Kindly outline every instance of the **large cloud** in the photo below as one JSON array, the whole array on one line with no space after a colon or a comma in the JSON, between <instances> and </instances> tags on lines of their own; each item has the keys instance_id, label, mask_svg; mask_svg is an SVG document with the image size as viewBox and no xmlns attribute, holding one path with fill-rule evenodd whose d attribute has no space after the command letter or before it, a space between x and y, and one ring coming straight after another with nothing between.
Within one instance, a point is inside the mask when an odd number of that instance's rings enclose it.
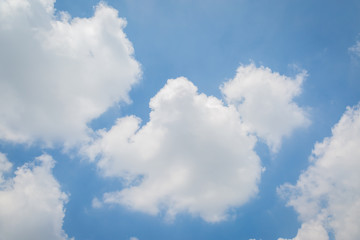
<instances>
[{"instance_id":1,"label":"large cloud","mask_svg":"<svg viewBox=\"0 0 360 240\"><path fill-rule=\"evenodd\" d=\"M64 214L64 205L68 198L66 194L61 192L59 184L54 178L51 171L54 165L54 160L48 155L44 154L36 159L33 163L26 164L16 170L15 177L5 180L0 183L0 239L13 240L23 239L34 240L65 240L69 239L62 229ZM11 164L2 153L0 155L0 173L3 171L9 171Z\"/></svg>"},{"instance_id":2,"label":"large cloud","mask_svg":"<svg viewBox=\"0 0 360 240\"><path fill-rule=\"evenodd\" d=\"M170 80L150 101L150 121L140 128L140 119L133 116L118 119L117 123L108 131L99 131L99 137L83 150L92 159L98 161L98 165L103 175L124 178L126 186L120 192L105 193L103 201L107 203L118 203L134 209L156 215L160 210L165 210L168 217L173 218L178 212L187 212L210 222L217 222L227 218L229 208L241 206L257 193L262 169L259 157L253 150L258 138L249 129L249 125L243 123L242 116L234 105L226 105L217 98L198 93L196 87L184 77ZM253 88L263 87L264 77L259 82L255 77ZM286 79L274 84L287 84L291 87L292 82ZM101 206L100 200L94 199L95 207ZM289 101L281 98L278 102L281 106L287 105L280 100ZM291 103L295 110L302 113L300 108ZM259 99L267 102L273 99L264 97ZM278 81L274 78L265 81ZM235 84L234 88L242 87ZM287 124L287 130L292 127ZM278 126L274 131L280 131ZM231 87L228 83L225 88ZM263 67L258 70L263 72ZM288 121L294 121L291 117ZM251 64L249 68L255 67ZM256 90L251 92L257 94Z\"/></svg>"},{"instance_id":3,"label":"large cloud","mask_svg":"<svg viewBox=\"0 0 360 240\"><path fill-rule=\"evenodd\" d=\"M161 208L166 208L168 218L172 217L181 211L186 211L194 215L199 215L206 220L214 222L222 220L226 217L226 211L229 207L238 206L244 203L257 193L257 184L260 179L261 167L259 158L253 150L256 141L255 137L248 135L241 122L235 108L224 106L222 102L216 98L197 93L197 88L185 78L180 78L169 81L150 102L151 111L150 120L145 126L139 127L140 120L132 116L119 119L116 124L108 132L102 131L99 137L87 151L92 156L99 155L101 159L98 164L105 176L118 176L128 179L128 187L119 192L105 194L104 201L110 203L120 203L135 209L152 214L157 214ZM141 175L143 179L136 179ZM135 183L141 181L140 185Z\"/></svg>"},{"instance_id":4,"label":"large cloud","mask_svg":"<svg viewBox=\"0 0 360 240\"><path fill-rule=\"evenodd\" d=\"M127 21L117 17L117 11L103 4L97 5L93 18L76 18L72 19L65 13L55 13L53 0L0 0L0 139L16 142L28 142L39 140L49 144L55 141L75 142L86 137L89 130L87 123L105 112L110 106L119 101L129 101L127 94L133 84L138 80L140 73L140 67L133 57L133 48L123 31Z\"/></svg>"},{"instance_id":5,"label":"large cloud","mask_svg":"<svg viewBox=\"0 0 360 240\"><path fill-rule=\"evenodd\" d=\"M292 99L301 93L301 85L306 76L306 72L299 73L294 79L272 71L268 68L262 67L257 68L254 64L244 66L240 66L237 70L236 76L231 80L225 83L221 90L229 104L234 104L239 112L244 123L248 126L250 131L254 133L266 142L273 152L277 152L280 147L282 138L291 134L294 129L307 126L309 123L305 111L296 104Z\"/></svg>"},{"instance_id":6,"label":"large cloud","mask_svg":"<svg viewBox=\"0 0 360 240\"><path fill-rule=\"evenodd\" d=\"M288 205L294 207L299 214L302 221L303 225L295 239L328 239L327 231L333 233L336 239L349 240L359 239L360 235L360 229L358 225L360 217L360 148L360 111L359 105L348 109L332 130L332 136L323 140L325 141L316 144L311 157L311 165L300 177L296 185L285 184L279 188L279 193L288 199ZM321 233L323 237L317 238L314 234ZM313 232L309 231L309 226L316 228ZM312 237L300 237L305 233Z\"/></svg>"}]
</instances>

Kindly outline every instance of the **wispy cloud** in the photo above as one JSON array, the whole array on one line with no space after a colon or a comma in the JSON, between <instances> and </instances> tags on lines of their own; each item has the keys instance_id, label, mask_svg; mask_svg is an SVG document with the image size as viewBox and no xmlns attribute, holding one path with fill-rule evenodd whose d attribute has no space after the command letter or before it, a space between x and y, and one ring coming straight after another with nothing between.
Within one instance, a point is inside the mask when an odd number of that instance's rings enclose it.
<instances>
[{"instance_id":1,"label":"wispy cloud","mask_svg":"<svg viewBox=\"0 0 360 240\"><path fill-rule=\"evenodd\" d=\"M360 57L360 41L357 41L355 45L349 48L349 51L354 54Z\"/></svg>"}]
</instances>

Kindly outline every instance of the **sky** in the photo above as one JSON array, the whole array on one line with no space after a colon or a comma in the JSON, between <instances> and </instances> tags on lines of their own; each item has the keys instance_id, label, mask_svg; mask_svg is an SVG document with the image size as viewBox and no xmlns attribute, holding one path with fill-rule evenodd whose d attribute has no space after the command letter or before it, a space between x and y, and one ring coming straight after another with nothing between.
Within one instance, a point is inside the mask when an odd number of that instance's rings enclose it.
<instances>
[{"instance_id":1,"label":"sky","mask_svg":"<svg viewBox=\"0 0 360 240\"><path fill-rule=\"evenodd\" d=\"M0 240L34 239L39 240L149 240L153 239L304 240L354 240L360 237L360 151L360 2L355 0L336 1L282 0L269 1L231 0L188 1L128 0L89 1L53 0L0 0Z\"/></svg>"}]
</instances>

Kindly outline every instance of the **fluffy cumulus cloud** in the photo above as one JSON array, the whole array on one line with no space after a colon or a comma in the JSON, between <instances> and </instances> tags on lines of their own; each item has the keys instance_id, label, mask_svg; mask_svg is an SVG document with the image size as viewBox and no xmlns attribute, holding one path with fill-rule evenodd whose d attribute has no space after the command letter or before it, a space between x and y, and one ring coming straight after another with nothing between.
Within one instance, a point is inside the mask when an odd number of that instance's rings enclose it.
<instances>
[{"instance_id":1,"label":"fluffy cumulus cloud","mask_svg":"<svg viewBox=\"0 0 360 240\"><path fill-rule=\"evenodd\" d=\"M313 239L320 240L328 240L329 238L327 231L324 228L322 224L318 221L308 221L310 222L303 223L301 227L298 231L297 237L290 239L279 238L278 240L309 240Z\"/></svg>"},{"instance_id":2,"label":"fluffy cumulus cloud","mask_svg":"<svg viewBox=\"0 0 360 240\"><path fill-rule=\"evenodd\" d=\"M23 239L36 240L46 240L50 239L59 240L69 239L62 229L64 214L64 205L68 198L66 194L61 192L59 184L53 176L51 171L54 166L54 161L51 156L44 154L31 163L26 164L17 169L13 178L6 179L0 183L0 239L13 240ZM0 156L0 172L9 170L11 164L2 153Z\"/></svg>"},{"instance_id":3,"label":"fluffy cumulus cloud","mask_svg":"<svg viewBox=\"0 0 360 240\"><path fill-rule=\"evenodd\" d=\"M290 135L294 129L307 126L309 123L306 112L292 100L301 93L301 86L306 76L306 72L299 73L295 78L291 78L272 71L268 68L262 67L257 67L253 64L245 66L240 66L237 70L236 76L231 80L225 83L221 89L227 102L236 106L244 123L248 126L249 130L265 141L273 152L277 152L280 147L282 138Z\"/></svg>"},{"instance_id":4,"label":"fluffy cumulus cloud","mask_svg":"<svg viewBox=\"0 0 360 240\"><path fill-rule=\"evenodd\" d=\"M141 120L134 116L130 116L118 119L116 124L109 131L103 130L98 132L98 137L88 146L83 149L85 154L97 163L103 175L111 177L119 177L124 180L125 188L120 191L104 194L102 201L106 203L116 203L151 214L157 214L164 209L170 219L180 212L186 212L210 222L217 222L227 218L231 208L240 206L256 195L262 170L260 159L254 151L254 147L258 139L253 133L248 123L243 121L243 117L238 109L240 102L236 106L232 104L225 105L220 99L199 93L193 83L185 78L171 79L150 101L151 112L149 121L141 127ZM298 91L299 86L286 78L278 75L269 73L267 69L261 68L257 69L252 65L243 68L253 70L255 75L253 88L265 88L274 84L289 91L294 87ZM293 103L289 101L290 97L277 99L273 105L286 106L285 116L290 115L289 121L299 120L287 112L291 110L295 111L294 116L298 116L304 124L305 120L302 110ZM225 85L223 89L229 98L235 98L235 93L230 93L230 84L235 88L242 88L237 84L233 82ZM290 133L289 129L300 125L300 121L295 124L287 124L283 132ZM256 74L263 71L272 78L268 80ZM264 98L259 97L259 101L272 101L272 97ZM101 206L99 199L94 199L95 207ZM260 94L253 89L251 94ZM275 131L280 131L280 127L276 127ZM267 91L275 91L276 87ZM268 96L276 96L273 92ZM271 113L265 112L264 117ZM275 132L277 138L281 135ZM269 129L268 134L272 136ZM256 80L261 77L261 81ZM294 93L285 93L289 95Z\"/></svg>"},{"instance_id":5,"label":"fluffy cumulus cloud","mask_svg":"<svg viewBox=\"0 0 360 240\"><path fill-rule=\"evenodd\" d=\"M71 18L68 14L55 12L53 0L0 0L0 139L16 142L30 142L37 140L50 144L55 141L75 142L85 138L90 130L87 125L91 120L98 117L114 104L120 101L129 101L128 93L132 85L137 82L141 71L138 63L133 56L133 47L123 31L127 21L118 17L116 10L100 3L95 9L95 15L90 18Z\"/></svg>"},{"instance_id":6,"label":"fluffy cumulus cloud","mask_svg":"<svg viewBox=\"0 0 360 240\"><path fill-rule=\"evenodd\" d=\"M133 116L118 119L117 123L108 131L100 131L100 137L86 150L90 156L101 156L98 164L104 175L124 177L128 186L121 191L104 194L104 201L108 203L119 203L150 214L156 214L162 209L166 209L167 217L171 218L182 211L200 216L207 221L214 222L226 219L226 208L238 206L244 203L257 193L257 184L260 179L261 168L260 160L253 150L257 138L248 135L242 124L235 108L225 106L219 99L198 93L196 88L191 82L184 78L170 80L150 102L151 111L150 116L150 121L140 128L140 119Z\"/></svg>"},{"instance_id":7,"label":"fluffy cumulus cloud","mask_svg":"<svg viewBox=\"0 0 360 240\"><path fill-rule=\"evenodd\" d=\"M294 207L299 214L303 224L295 239L329 239L328 233L333 234L336 239L351 240L359 239L360 231L358 224L360 217L360 149L360 104L352 108L348 108L346 112L332 130L332 136L324 139L324 141L315 145L311 159L311 165L300 177L296 185L285 184L278 189L279 193L288 199L288 205Z\"/></svg>"}]
</instances>

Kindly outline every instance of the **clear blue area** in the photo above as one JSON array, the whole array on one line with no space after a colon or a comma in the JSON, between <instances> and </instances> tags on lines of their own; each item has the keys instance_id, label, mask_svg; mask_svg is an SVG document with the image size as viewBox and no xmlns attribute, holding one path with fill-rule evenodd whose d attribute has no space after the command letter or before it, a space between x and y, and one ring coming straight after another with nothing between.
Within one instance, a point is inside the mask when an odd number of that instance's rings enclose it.
<instances>
[{"instance_id":1,"label":"clear blue area","mask_svg":"<svg viewBox=\"0 0 360 240\"><path fill-rule=\"evenodd\" d=\"M300 130L284 141L279 153L272 155L264 144L258 144L257 151L266 169L263 175L258 196L247 204L235 210L237 217L221 223L211 224L185 214L178 216L173 223L166 223L161 215L156 217L129 210L119 206L109 206L99 209L92 209L91 202L94 197L101 197L103 193L120 189L121 183L118 179L104 179L98 175L95 165L69 156L57 150L45 150L58 161L53 173L62 186L62 190L70 194L64 225L65 232L79 240L99 240L128 239L134 235L141 240L178 239L225 239L276 239L280 237L294 237L300 225L296 213L277 196L275 188L286 182L295 183L299 175L308 165L308 159L315 142L331 135L331 127L337 122L347 106L355 105L360 99L360 58L351 55L348 50L360 37L360 1L310 0L276 0L272 1L230 0L191 1L187 0L108 0L107 4L117 9L120 17L126 18L128 24L124 31L134 46L136 59L142 64L143 77L140 83L134 87L130 94L133 104L114 107L90 124L94 129L112 126L116 118L132 114L147 121L149 112L148 102L166 82L170 78L185 76L197 86L200 92L221 98L219 87L223 82L233 77L238 66L253 61L257 66L262 65L282 74L293 76L298 72L294 66L308 71L309 76L303 86L303 93L296 100L299 105L310 107L312 124L309 128ZM74 17L89 17L93 15L94 7L98 2L94 0L57 0L55 6L57 10L69 12ZM0 152L6 152L9 159L19 166L42 154L42 149L0 143Z\"/></svg>"}]
</instances>

